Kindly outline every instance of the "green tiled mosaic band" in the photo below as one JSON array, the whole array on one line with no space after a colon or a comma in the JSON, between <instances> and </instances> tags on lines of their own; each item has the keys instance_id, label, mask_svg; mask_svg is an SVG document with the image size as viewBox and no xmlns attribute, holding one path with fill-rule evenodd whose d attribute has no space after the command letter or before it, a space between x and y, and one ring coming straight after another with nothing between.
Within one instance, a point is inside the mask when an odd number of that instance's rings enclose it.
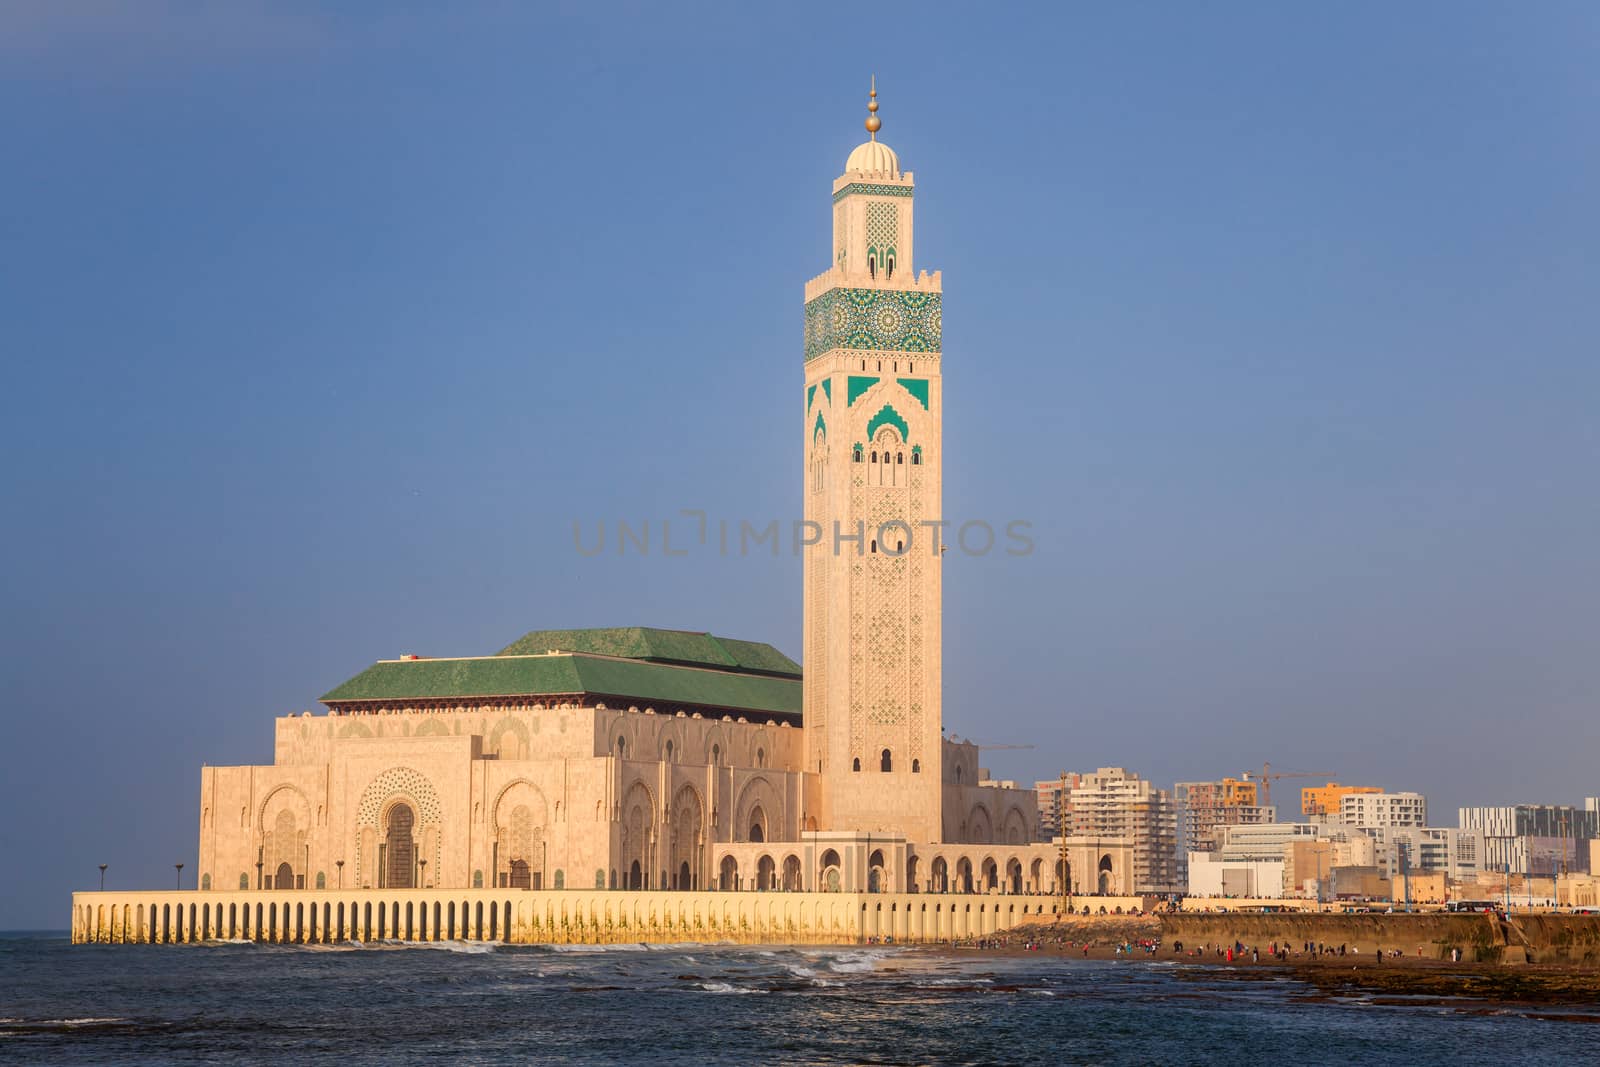
<instances>
[{"instance_id":1,"label":"green tiled mosaic band","mask_svg":"<svg viewBox=\"0 0 1600 1067\"><path fill-rule=\"evenodd\" d=\"M831 349L940 352L942 325L941 294L912 291L844 288L835 288L824 293L805 305L805 360L810 360Z\"/></svg>"},{"instance_id":2,"label":"green tiled mosaic band","mask_svg":"<svg viewBox=\"0 0 1600 1067\"><path fill-rule=\"evenodd\" d=\"M871 195L876 196L911 197L913 193L913 187L907 186L861 183L850 183L834 193L832 199L835 204L845 197L851 195Z\"/></svg>"}]
</instances>

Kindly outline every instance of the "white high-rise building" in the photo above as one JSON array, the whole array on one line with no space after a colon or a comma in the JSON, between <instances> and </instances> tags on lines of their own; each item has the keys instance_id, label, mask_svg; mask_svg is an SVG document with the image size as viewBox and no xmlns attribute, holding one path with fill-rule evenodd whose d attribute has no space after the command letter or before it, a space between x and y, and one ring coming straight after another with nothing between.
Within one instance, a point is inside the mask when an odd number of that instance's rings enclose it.
<instances>
[{"instance_id":1,"label":"white high-rise building","mask_svg":"<svg viewBox=\"0 0 1600 1067\"><path fill-rule=\"evenodd\" d=\"M1426 799L1422 794L1414 792L1383 792L1379 793L1350 793L1341 797L1338 818L1343 824L1362 829L1397 827L1422 827L1427 825Z\"/></svg>"},{"instance_id":2,"label":"white high-rise building","mask_svg":"<svg viewBox=\"0 0 1600 1067\"><path fill-rule=\"evenodd\" d=\"M1159 893L1179 891L1175 859L1176 825L1172 795L1122 768L1099 768L1095 773L1082 775L1069 794L1074 837L1088 841L1124 841L1131 851L1132 890L1137 893Z\"/></svg>"}]
</instances>

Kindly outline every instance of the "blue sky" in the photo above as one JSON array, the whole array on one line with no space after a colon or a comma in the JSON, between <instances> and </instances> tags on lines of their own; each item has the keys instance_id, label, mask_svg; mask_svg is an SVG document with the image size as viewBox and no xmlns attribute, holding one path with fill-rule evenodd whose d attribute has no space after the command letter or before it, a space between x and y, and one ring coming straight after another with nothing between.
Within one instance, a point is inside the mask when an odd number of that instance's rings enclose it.
<instances>
[{"instance_id":1,"label":"blue sky","mask_svg":"<svg viewBox=\"0 0 1600 1067\"><path fill-rule=\"evenodd\" d=\"M647 624L765 639L799 657L799 568L796 559L577 555L571 523L670 518L686 507L735 520L791 519L800 506L801 284L829 264L829 185L862 133L867 75L878 73L885 139L918 176L918 267L945 271L946 515L1033 523L1036 553L946 566L945 710L951 732L1036 749L993 753L993 770L1020 779L1120 763L1165 785L1273 764L1428 794L1437 823L1462 803L1571 802L1599 793L1599 304L1600 10L1583 3L854 8L459 5L9 4L0 16L0 351L4 357L4 731L0 849L18 871L0 889L0 926L63 926L69 888L91 886L106 861L112 886L168 885L175 861L194 862L199 766L269 761L272 723L382 656L487 653L534 627Z\"/></svg>"}]
</instances>

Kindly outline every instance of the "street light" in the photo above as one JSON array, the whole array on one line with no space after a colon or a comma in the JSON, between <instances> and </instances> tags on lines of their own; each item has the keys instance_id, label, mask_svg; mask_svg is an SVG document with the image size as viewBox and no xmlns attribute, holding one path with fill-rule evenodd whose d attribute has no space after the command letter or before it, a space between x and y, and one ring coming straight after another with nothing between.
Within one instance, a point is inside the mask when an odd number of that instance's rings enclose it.
<instances>
[{"instance_id":1,"label":"street light","mask_svg":"<svg viewBox=\"0 0 1600 1067\"><path fill-rule=\"evenodd\" d=\"M105 886L105 873L109 865L103 863L98 865L100 873L100 891L104 892Z\"/></svg>"},{"instance_id":2,"label":"street light","mask_svg":"<svg viewBox=\"0 0 1600 1067\"><path fill-rule=\"evenodd\" d=\"M346 860L340 859L336 861L336 866L338 869L339 887L342 891L342 872Z\"/></svg>"},{"instance_id":3,"label":"street light","mask_svg":"<svg viewBox=\"0 0 1600 1067\"><path fill-rule=\"evenodd\" d=\"M175 864L177 875L177 879L176 888L181 891L181 873L185 863L180 862Z\"/></svg>"},{"instance_id":4,"label":"street light","mask_svg":"<svg viewBox=\"0 0 1600 1067\"><path fill-rule=\"evenodd\" d=\"M419 859L420 875L421 888L426 888L426 877L425 875L427 863L427 859Z\"/></svg>"}]
</instances>

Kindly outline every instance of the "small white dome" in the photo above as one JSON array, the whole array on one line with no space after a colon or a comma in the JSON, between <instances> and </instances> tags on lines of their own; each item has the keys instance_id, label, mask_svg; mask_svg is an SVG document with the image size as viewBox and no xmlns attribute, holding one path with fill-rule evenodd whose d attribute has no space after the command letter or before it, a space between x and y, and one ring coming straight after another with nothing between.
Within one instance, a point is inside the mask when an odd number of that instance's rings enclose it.
<instances>
[{"instance_id":1,"label":"small white dome","mask_svg":"<svg viewBox=\"0 0 1600 1067\"><path fill-rule=\"evenodd\" d=\"M899 167L897 154L885 144L874 140L870 140L855 148L848 157L845 167L846 172L858 171L862 172L887 174L894 177L899 177Z\"/></svg>"}]
</instances>

